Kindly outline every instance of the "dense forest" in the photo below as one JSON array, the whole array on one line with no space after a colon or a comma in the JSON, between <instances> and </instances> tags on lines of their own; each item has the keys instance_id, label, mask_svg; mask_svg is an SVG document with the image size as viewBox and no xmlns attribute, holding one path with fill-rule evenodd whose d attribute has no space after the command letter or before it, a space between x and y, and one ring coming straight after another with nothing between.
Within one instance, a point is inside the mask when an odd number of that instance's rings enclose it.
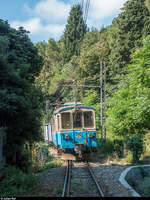
<instances>
[{"instance_id":1,"label":"dense forest","mask_svg":"<svg viewBox=\"0 0 150 200\"><path fill-rule=\"evenodd\" d=\"M63 86L72 83L76 80L78 85L99 85L100 61L104 60L106 63L107 85L106 97L107 131L107 140L113 139L126 143L129 149L132 151L134 160L138 160L143 150L143 137L149 128L149 116L150 112L149 105L149 88L150 46L150 22L149 1L139 0L131 0L124 5L124 9L118 17L114 19L111 25L107 27L103 27L99 30L93 29L89 30L84 23L81 9L79 5L72 7L64 33L59 41L57 42L50 38L48 42L41 42L36 45L39 55L44 59L44 65L40 74L36 79L35 83L43 92L46 98L52 103L59 102L74 101L74 93L71 87ZM82 88L78 88L78 100L84 104L93 106L96 110L97 125L97 129L100 130L100 105L99 103L100 99L99 89L91 89L85 90ZM49 116L53 109L51 105Z\"/></svg>"},{"instance_id":2,"label":"dense forest","mask_svg":"<svg viewBox=\"0 0 150 200\"><path fill-rule=\"evenodd\" d=\"M83 14L80 5L74 5L70 12L65 30L59 41L50 38L47 42L43 41L33 44L28 37L28 32L21 27L18 30L12 29L7 21L0 20L0 113L0 125L7 128L7 140L5 150L8 163L14 163L18 165L22 165L21 159L26 155L25 152L26 148L30 148L34 142L42 140L42 128L47 119L45 111L45 101L49 100L49 107L48 120L50 119L54 107L51 105L57 102L62 102L74 101L74 92L71 87L63 86L72 83L76 81L78 85L84 84L89 85L99 85L99 65L103 59L106 63L106 70L107 82L106 89L107 141L116 139L127 144L128 149L132 151L133 155L133 160L137 161L143 150L143 138L150 128L150 103L150 6L150 0L130 0L125 3L123 11L113 20L111 25L98 30L94 28L90 30L85 23L83 19ZM99 89L88 89L78 88L77 100L86 105L93 106L96 110L97 129L100 130L99 118L100 114L99 93Z\"/></svg>"}]
</instances>

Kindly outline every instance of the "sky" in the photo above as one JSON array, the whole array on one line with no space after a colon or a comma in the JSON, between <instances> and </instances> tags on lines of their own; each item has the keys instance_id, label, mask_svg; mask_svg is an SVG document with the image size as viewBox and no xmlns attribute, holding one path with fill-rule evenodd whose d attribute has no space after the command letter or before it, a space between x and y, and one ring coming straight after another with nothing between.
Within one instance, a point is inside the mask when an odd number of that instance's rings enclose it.
<instances>
[{"instance_id":1,"label":"sky","mask_svg":"<svg viewBox=\"0 0 150 200\"><path fill-rule=\"evenodd\" d=\"M0 13L0 19L4 20L8 20L8 23L14 28L18 29L18 27L23 26L25 30L30 31L29 36L32 42L35 43L42 41L48 41L49 38L54 38L57 42L63 33L66 25L70 10L73 5L77 3L81 3L82 0L1 0ZM127 0L91 0L88 15L87 21L87 25L90 29L93 27L99 29L103 26L105 27L111 24L113 19L118 16L118 14L122 12L120 9ZM83 0L85 4L87 0Z\"/></svg>"}]
</instances>

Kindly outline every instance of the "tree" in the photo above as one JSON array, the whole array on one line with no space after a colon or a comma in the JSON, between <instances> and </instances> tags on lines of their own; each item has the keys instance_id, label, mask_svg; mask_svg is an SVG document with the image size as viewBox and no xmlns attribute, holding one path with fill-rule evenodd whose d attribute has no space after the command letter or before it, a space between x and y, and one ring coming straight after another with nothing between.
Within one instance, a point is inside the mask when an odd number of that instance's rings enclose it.
<instances>
[{"instance_id":1,"label":"tree","mask_svg":"<svg viewBox=\"0 0 150 200\"><path fill-rule=\"evenodd\" d=\"M132 1L127 1L127 3L125 3L125 11L123 12L114 20L110 30L111 34L111 41L110 45L111 49L110 59L110 63L113 79L116 73L117 74L121 74L123 73L122 69L128 65L126 64L129 64L131 60L131 55L134 51L136 47L140 47L142 44L142 37L145 37L150 34L150 25L149 21L150 17L150 14L146 7L144 3L144 0L130 0Z\"/></svg>"},{"instance_id":2,"label":"tree","mask_svg":"<svg viewBox=\"0 0 150 200\"><path fill-rule=\"evenodd\" d=\"M67 63L71 58L73 55L77 55L78 56L80 52L80 45L84 35L86 31L86 26L83 19L83 15L82 10L80 5L76 5L74 6L73 6L70 12L69 19L68 17L68 22L65 29L64 34L62 38L62 40L64 44L62 51L63 63Z\"/></svg>"},{"instance_id":3,"label":"tree","mask_svg":"<svg viewBox=\"0 0 150 200\"><path fill-rule=\"evenodd\" d=\"M150 0L146 0L145 3L149 11L150 11Z\"/></svg>"},{"instance_id":4,"label":"tree","mask_svg":"<svg viewBox=\"0 0 150 200\"><path fill-rule=\"evenodd\" d=\"M107 121L110 126L113 133L115 135L124 137L126 139L132 138L134 135L143 134L150 128L149 122L150 108L150 96L149 92L150 86L150 69L149 71L150 61L149 59L150 55L150 37L147 37L144 41L143 47L138 48L132 59L133 64L129 65L127 72L128 74L124 80L120 83L119 88L120 88L113 96L108 103L110 107L107 112L108 117Z\"/></svg>"},{"instance_id":5,"label":"tree","mask_svg":"<svg viewBox=\"0 0 150 200\"><path fill-rule=\"evenodd\" d=\"M113 135L113 138L120 138L126 142L128 148L132 153L133 158L133 162L137 162L139 159L143 151L144 147L143 141L144 135L148 131L150 127L149 123L150 109L150 92L149 94L150 86L150 45L150 36L143 40L143 46L140 48L138 48L132 57L132 64L129 65L126 71L127 75L120 83L118 91L113 94L113 97L108 100L107 103L110 106L107 110L107 127Z\"/></svg>"},{"instance_id":6,"label":"tree","mask_svg":"<svg viewBox=\"0 0 150 200\"><path fill-rule=\"evenodd\" d=\"M41 59L37 54L37 50L29 39L27 33L29 33L22 28L18 30L11 28L7 21L0 20L0 48L1 52L0 59L0 100L0 118L1 126L7 126L7 141L6 148L7 146L6 154L8 163L12 163L12 156L17 153L20 152L22 147L25 142L29 142L31 143L36 140L37 141L42 138L40 128L42 95L40 90L35 87L34 83L35 77L39 72L42 64Z\"/></svg>"},{"instance_id":7,"label":"tree","mask_svg":"<svg viewBox=\"0 0 150 200\"><path fill-rule=\"evenodd\" d=\"M82 45L80 59L80 70L81 74L79 74L80 77L85 79L87 80L92 78L93 81L92 82L96 84L96 82L97 76L99 81L100 67L100 62L103 60L108 61L109 50L108 39L109 41L107 31L106 29L105 31L101 33L97 32L90 32L86 34L83 40Z\"/></svg>"},{"instance_id":8,"label":"tree","mask_svg":"<svg viewBox=\"0 0 150 200\"><path fill-rule=\"evenodd\" d=\"M54 75L58 72L59 74L60 69L57 69L60 67L57 65L61 60L60 54L60 50L58 46L58 45L54 39L50 38L48 41L48 43L44 42L40 42L36 44L36 48L38 49L38 53L43 59L43 65L42 70L41 70L39 75L37 76L35 82L37 86L41 88L41 89L45 95L49 93L49 89L51 84L51 81Z\"/></svg>"}]
</instances>

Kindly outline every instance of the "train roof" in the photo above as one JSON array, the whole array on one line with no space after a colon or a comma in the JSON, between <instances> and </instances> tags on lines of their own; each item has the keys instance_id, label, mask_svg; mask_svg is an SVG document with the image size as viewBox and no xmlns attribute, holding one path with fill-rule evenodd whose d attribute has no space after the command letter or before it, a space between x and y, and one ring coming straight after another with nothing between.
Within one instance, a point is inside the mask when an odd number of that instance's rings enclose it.
<instances>
[{"instance_id":1,"label":"train roof","mask_svg":"<svg viewBox=\"0 0 150 200\"><path fill-rule=\"evenodd\" d=\"M54 114L59 114L57 113L63 112L67 110L71 110L75 108L75 104L74 106L66 106L59 108L57 108L54 112ZM82 106L77 106L78 109L89 109L96 110L92 107L86 106L84 106L80 105Z\"/></svg>"}]
</instances>

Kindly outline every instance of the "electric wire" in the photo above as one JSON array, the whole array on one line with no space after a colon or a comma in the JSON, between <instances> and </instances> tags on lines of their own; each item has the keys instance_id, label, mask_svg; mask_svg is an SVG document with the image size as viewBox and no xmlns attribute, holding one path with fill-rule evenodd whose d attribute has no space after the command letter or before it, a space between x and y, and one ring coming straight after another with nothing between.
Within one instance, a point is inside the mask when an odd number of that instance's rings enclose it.
<instances>
[{"instance_id":1,"label":"electric wire","mask_svg":"<svg viewBox=\"0 0 150 200\"><path fill-rule=\"evenodd\" d=\"M90 3L90 0L87 0L85 7L84 16L84 22L86 23L88 15Z\"/></svg>"}]
</instances>

